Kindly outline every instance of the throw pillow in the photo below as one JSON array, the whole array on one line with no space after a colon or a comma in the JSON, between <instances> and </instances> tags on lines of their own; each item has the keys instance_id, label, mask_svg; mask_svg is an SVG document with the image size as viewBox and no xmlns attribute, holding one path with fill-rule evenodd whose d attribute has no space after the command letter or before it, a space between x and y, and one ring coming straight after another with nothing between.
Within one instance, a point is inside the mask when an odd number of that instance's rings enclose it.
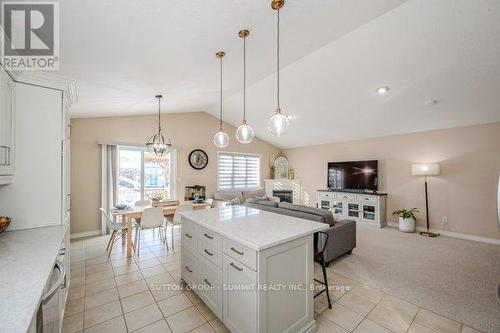
<instances>
[{"instance_id":1,"label":"throw pillow","mask_svg":"<svg viewBox=\"0 0 500 333\"><path fill-rule=\"evenodd\" d=\"M259 200L257 201L264 200L269 200L269 199L268 197L264 195L265 196L255 196L255 199Z\"/></svg>"},{"instance_id":2,"label":"throw pillow","mask_svg":"<svg viewBox=\"0 0 500 333\"><path fill-rule=\"evenodd\" d=\"M229 204L232 205L240 205L241 203L240 199L238 198L240 197L235 197L234 199L230 200Z\"/></svg>"}]
</instances>

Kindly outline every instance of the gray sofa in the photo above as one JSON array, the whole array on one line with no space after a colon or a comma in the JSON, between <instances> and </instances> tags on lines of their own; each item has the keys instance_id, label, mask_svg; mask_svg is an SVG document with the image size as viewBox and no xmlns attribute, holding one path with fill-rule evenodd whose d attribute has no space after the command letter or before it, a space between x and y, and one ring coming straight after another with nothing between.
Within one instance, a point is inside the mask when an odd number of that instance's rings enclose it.
<instances>
[{"instance_id":1,"label":"gray sofa","mask_svg":"<svg viewBox=\"0 0 500 333\"><path fill-rule=\"evenodd\" d=\"M345 254L351 254L356 245L356 222L351 220L346 219L334 221L331 211L306 206L296 205L284 202L278 203L266 200L257 200L247 199L243 205L248 207L255 208L279 214L286 215L329 224L330 228L324 231L329 235L327 247L325 250L325 261L329 264L332 260ZM324 237L320 234L319 243L324 242Z\"/></svg>"}]
</instances>

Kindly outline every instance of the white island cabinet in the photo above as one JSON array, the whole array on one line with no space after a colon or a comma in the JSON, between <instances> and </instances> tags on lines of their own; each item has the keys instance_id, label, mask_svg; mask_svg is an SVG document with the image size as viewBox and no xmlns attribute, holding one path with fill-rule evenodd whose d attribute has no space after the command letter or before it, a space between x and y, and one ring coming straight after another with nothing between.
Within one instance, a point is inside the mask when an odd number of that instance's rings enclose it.
<instances>
[{"instance_id":1,"label":"white island cabinet","mask_svg":"<svg viewBox=\"0 0 500 333\"><path fill-rule=\"evenodd\" d=\"M182 279L188 284L223 323L234 333L315 332L317 327L314 319L313 286L314 271L313 262L313 233L329 228L325 224L240 206L222 207L181 213L182 217L182 251L181 255Z\"/></svg>"}]
</instances>

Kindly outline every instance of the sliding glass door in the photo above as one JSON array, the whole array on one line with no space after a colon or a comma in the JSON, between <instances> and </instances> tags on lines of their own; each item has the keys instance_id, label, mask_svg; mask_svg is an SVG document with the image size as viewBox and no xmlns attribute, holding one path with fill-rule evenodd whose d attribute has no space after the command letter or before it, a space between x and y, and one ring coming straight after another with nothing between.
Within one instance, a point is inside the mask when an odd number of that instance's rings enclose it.
<instances>
[{"instance_id":1,"label":"sliding glass door","mask_svg":"<svg viewBox=\"0 0 500 333\"><path fill-rule=\"evenodd\" d=\"M148 152L145 148L138 147L118 146L118 166L117 203L132 205L139 200L145 200L151 197L160 197L164 199L175 199L175 150L162 157L157 156Z\"/></svg>"}]
</instances>

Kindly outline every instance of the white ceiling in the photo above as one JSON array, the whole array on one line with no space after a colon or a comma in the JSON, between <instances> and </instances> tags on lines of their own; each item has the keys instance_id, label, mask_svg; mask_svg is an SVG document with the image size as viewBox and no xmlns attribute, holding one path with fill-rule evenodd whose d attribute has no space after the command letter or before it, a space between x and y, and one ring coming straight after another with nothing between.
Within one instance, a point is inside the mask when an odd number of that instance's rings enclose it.
<instances>
[{"instance_id":1,"label":"white ceiling","mask_svg":"<svg viewBox=\"0 0 500 333\"><path fill-rule=\"evenodd\" d=\"M153 0L145 1L123 0L66 0L61 2L61 74L78 80L80 102L72 110L74 117L102 116L151 113L155 110L154 94L162 91L167 97L163 112L185 112L205 110L216 116L218 96L218 62L213 53L221 49L227 52L225 63L225 119L236 126L241 121L242 87L242 44L236 34L242 27L252 31L247 43L248 77L247 102L248 119L258 137L283 148L491 122L500 120L500 1L493 0L376 0L288 0L282 12L282 105L285 111L296 116L288 134L282 138L273 138L266 131L267 120L275 108L275 14L270 8L270 0ZM374 90L383 84L392 87L386 96L378 96ZM438 105L426 106L424 102L430 99L439 99Z\"/></svg>"}]
</instances>

